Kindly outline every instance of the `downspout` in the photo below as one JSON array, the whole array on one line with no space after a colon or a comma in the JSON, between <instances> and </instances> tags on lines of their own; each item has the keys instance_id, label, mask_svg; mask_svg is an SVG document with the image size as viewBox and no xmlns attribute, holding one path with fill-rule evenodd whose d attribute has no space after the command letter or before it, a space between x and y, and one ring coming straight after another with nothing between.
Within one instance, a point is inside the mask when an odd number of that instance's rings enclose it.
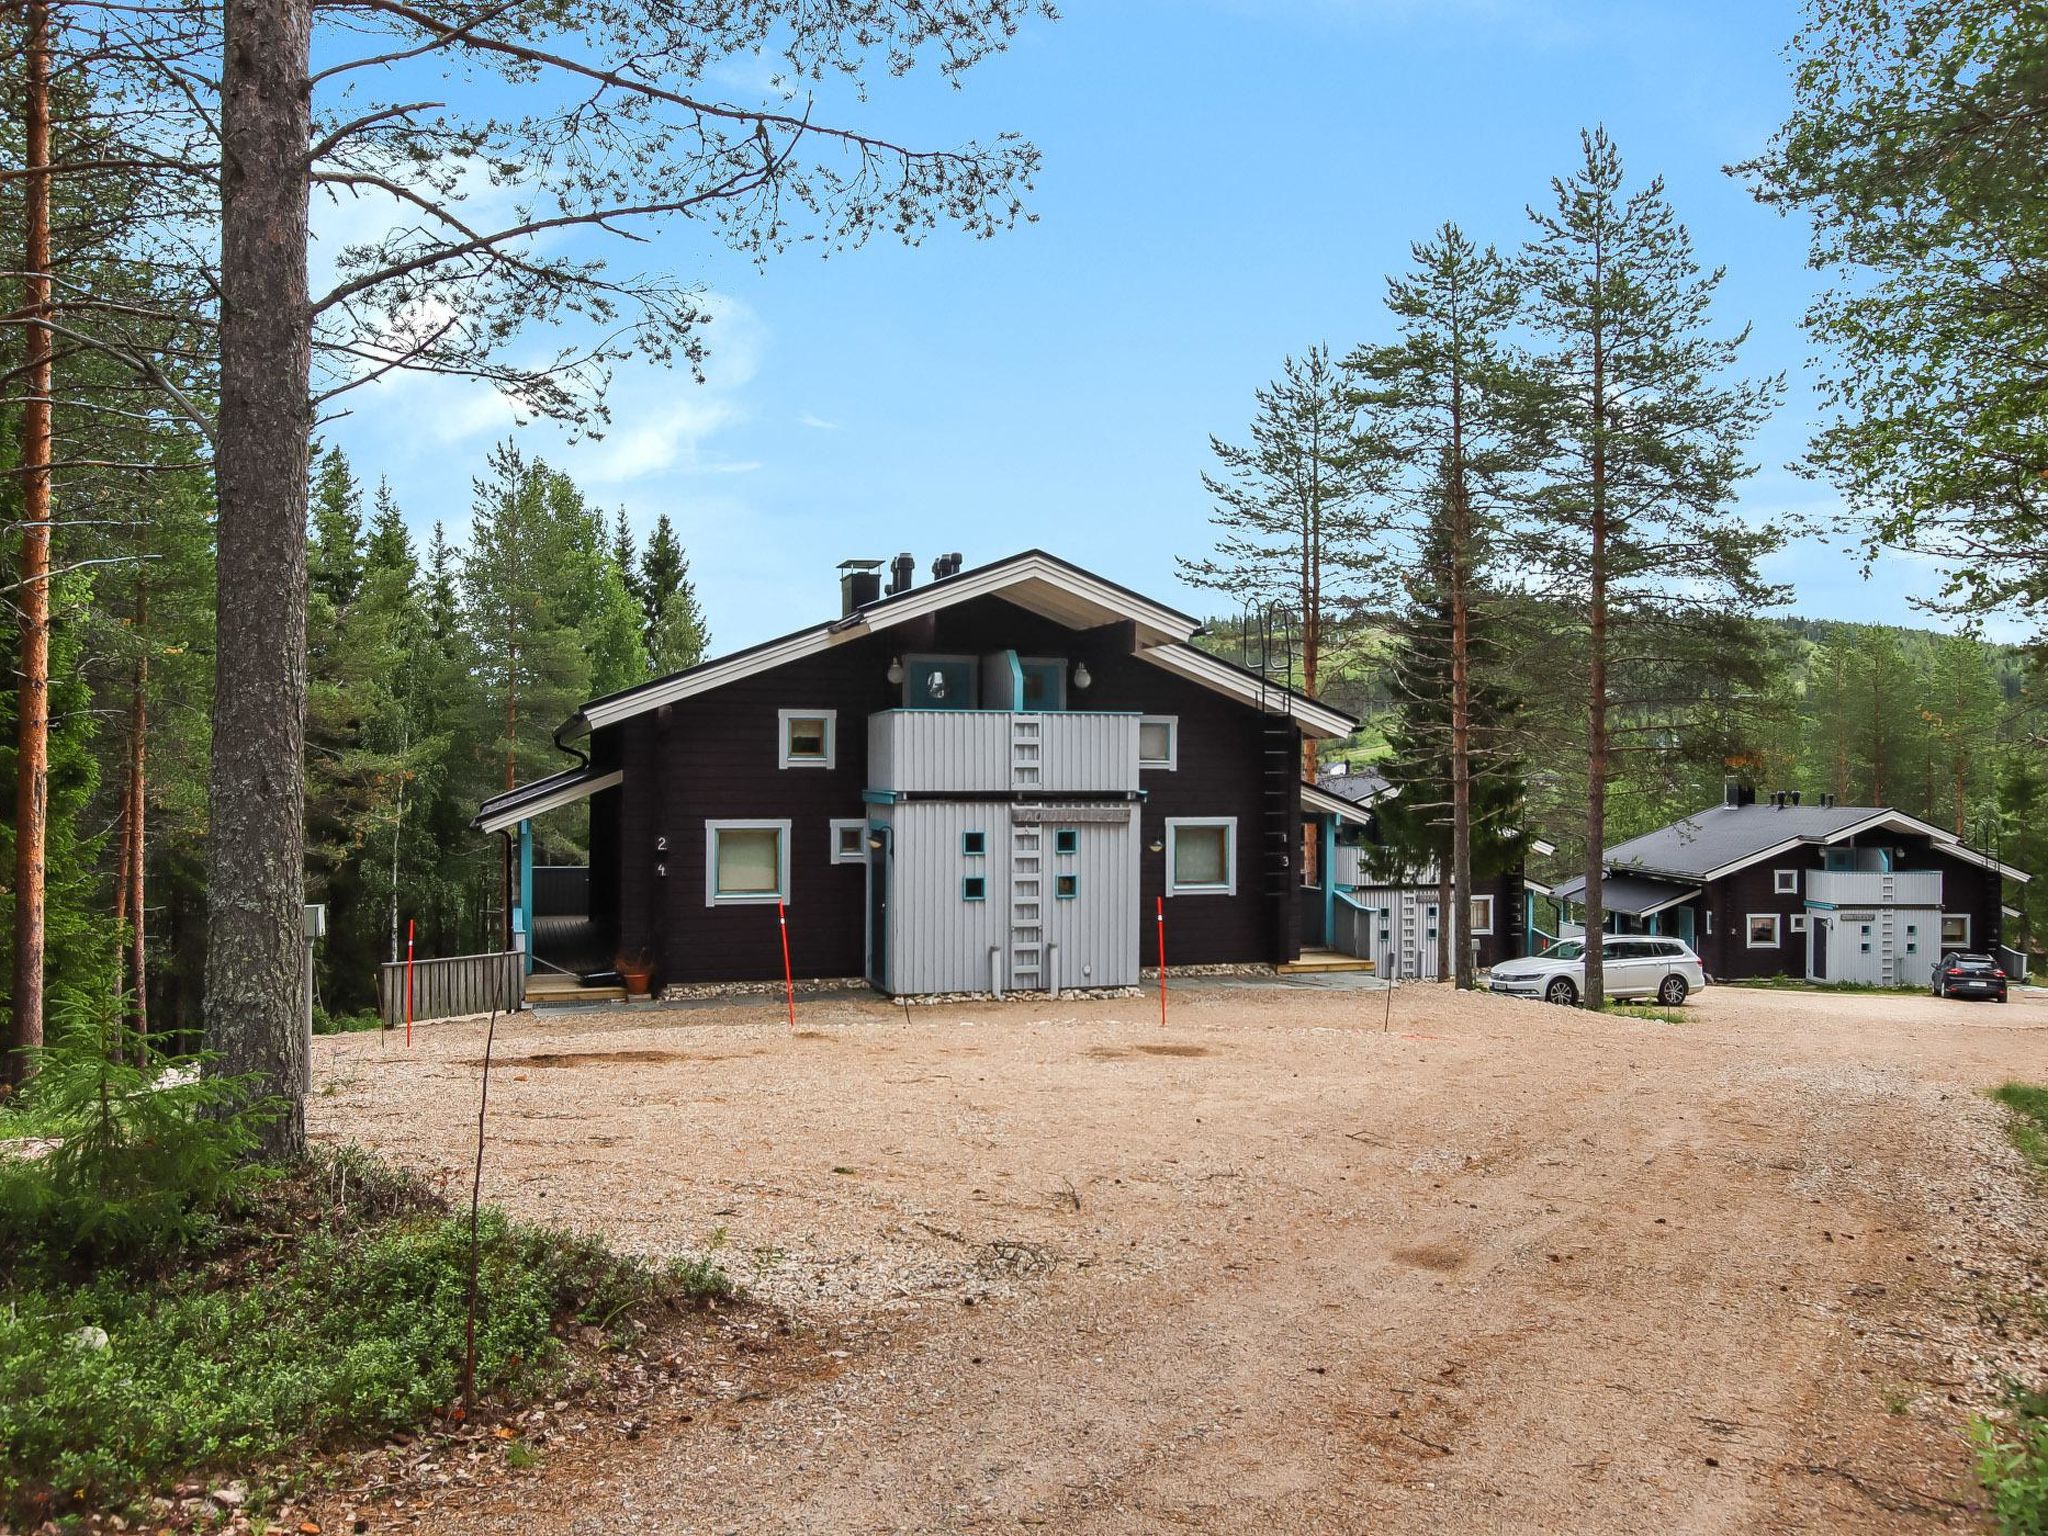
<instances>
[{"instance_id":1,"label":"downspout","mask_svg":"<svg viewBox=\"0 0 2048 1536\"><path fill-rule=\"evenodd\" d=\"M581 767L587 769L592 765L589 755L581 749L565 744L562 738L564 733L574 726L581 724L586 732L590 728L580 712L566 720L553 731L551 739L556 749L564 754L576 757Z\"/></svg>"}]
</instances>

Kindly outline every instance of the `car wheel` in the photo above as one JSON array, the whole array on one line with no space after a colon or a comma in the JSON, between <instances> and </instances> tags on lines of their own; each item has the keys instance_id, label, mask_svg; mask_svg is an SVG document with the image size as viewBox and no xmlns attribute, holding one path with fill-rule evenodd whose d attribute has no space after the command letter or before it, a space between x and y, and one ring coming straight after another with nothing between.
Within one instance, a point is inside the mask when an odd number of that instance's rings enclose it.
<instances>
[{"instance_id":1,"label":"car wheel","mask_svg":"<svg viewBox=\"0 0 2048 1536\"><path fill-rule=\"evenodd\" d=\"M1660 986L1657 994L1660 1002L1666 1006L1675 1007L1683 1005L1687 997L1689 989L1688 984L1682 976L1668 974Z\"/></svg>"},{"instance_id":2,"label":"car wheel","mask_svg":"<svg viewBox=\"0 0 2048 1536\"><path fill-rule=\"evenodd\" d=\"M1572 1006L1578 1002L1578 990L1568 978L1560 976L1551 980L1544 993L1546 1001L1562 1006Z\"/></svg>"}]
</instances>

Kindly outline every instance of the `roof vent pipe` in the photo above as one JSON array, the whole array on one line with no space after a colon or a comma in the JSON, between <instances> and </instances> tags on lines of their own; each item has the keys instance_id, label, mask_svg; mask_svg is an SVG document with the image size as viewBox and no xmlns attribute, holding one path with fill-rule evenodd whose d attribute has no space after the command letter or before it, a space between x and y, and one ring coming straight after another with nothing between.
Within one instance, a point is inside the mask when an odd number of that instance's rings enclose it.
<instances>
[{"instance_id":1,"label":"roof vent pipe","mask_svg":"<svg viewBox=\"0 0 2048 1536\"><path fill-rule=\"evenodd\" d=\"M898 554L890 564L891 578L886 595L894 596L910 590L914 584L916 560L912 554L904 552Z\"/></svg>"}]
</instances>

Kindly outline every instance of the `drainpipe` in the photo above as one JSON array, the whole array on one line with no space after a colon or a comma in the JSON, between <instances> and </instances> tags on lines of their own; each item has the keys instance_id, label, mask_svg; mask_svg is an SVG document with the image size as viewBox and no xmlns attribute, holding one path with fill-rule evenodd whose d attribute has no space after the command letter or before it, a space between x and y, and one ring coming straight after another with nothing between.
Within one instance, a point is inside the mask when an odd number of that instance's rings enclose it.
<instances>
[{"instance_id":1,"label":"drainpipe","mask_svg":"<svg viewBox=\"0 0 2048 1536\"><path fill-rule=\"evenodd\" d=\"M562 738L564 733L584 719L580 713L571 717L555 729L552 734L552 741L558 751L577 758L581 767L587 769L590 765L590 759L587 753L578 748L565 744Z\"/></svg>"},{"instance_id":2,"label":"drainpipe","mask_svg":"<svg viewBox=\"0 0 2048 1536\"><path fill-rule=\"evenodd\" d=\"M988 952L989 960L990 987L994 998L999 1001L1004 999L1004 990L1000 946L991 946Z\"/></svg>"}]
</instances>

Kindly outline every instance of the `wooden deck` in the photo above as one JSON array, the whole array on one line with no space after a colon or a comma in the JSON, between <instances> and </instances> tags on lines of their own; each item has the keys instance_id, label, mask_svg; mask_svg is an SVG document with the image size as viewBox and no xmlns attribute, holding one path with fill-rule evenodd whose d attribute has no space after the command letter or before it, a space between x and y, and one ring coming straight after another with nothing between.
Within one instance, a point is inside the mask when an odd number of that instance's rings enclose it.
<instances>
[{"instance_id":1,"label":"wooden deck","mask_svg":"<svg viewBox=\"0 0 2048 1536\"><path fill-rule=\"evenodd\" d=\"M1304 948L1296 961L1282 964L1277 967L1280 974L1319 974L1344 972L1373 973L1376 969L1375 962L1328 949Z\"/></svg>"},{"instance_id":2,"label":"wooden deck","mask_svg":"<svg viewBox=\"0 0 2048 1536\"><path fill-rule=\"evenodd\" d=\"M625 987L586 987L573 975L537 970L525 978L525 1000L529 1005L538 1004L625 1002L628 996Z\"/></svg>"}]
</instances>

